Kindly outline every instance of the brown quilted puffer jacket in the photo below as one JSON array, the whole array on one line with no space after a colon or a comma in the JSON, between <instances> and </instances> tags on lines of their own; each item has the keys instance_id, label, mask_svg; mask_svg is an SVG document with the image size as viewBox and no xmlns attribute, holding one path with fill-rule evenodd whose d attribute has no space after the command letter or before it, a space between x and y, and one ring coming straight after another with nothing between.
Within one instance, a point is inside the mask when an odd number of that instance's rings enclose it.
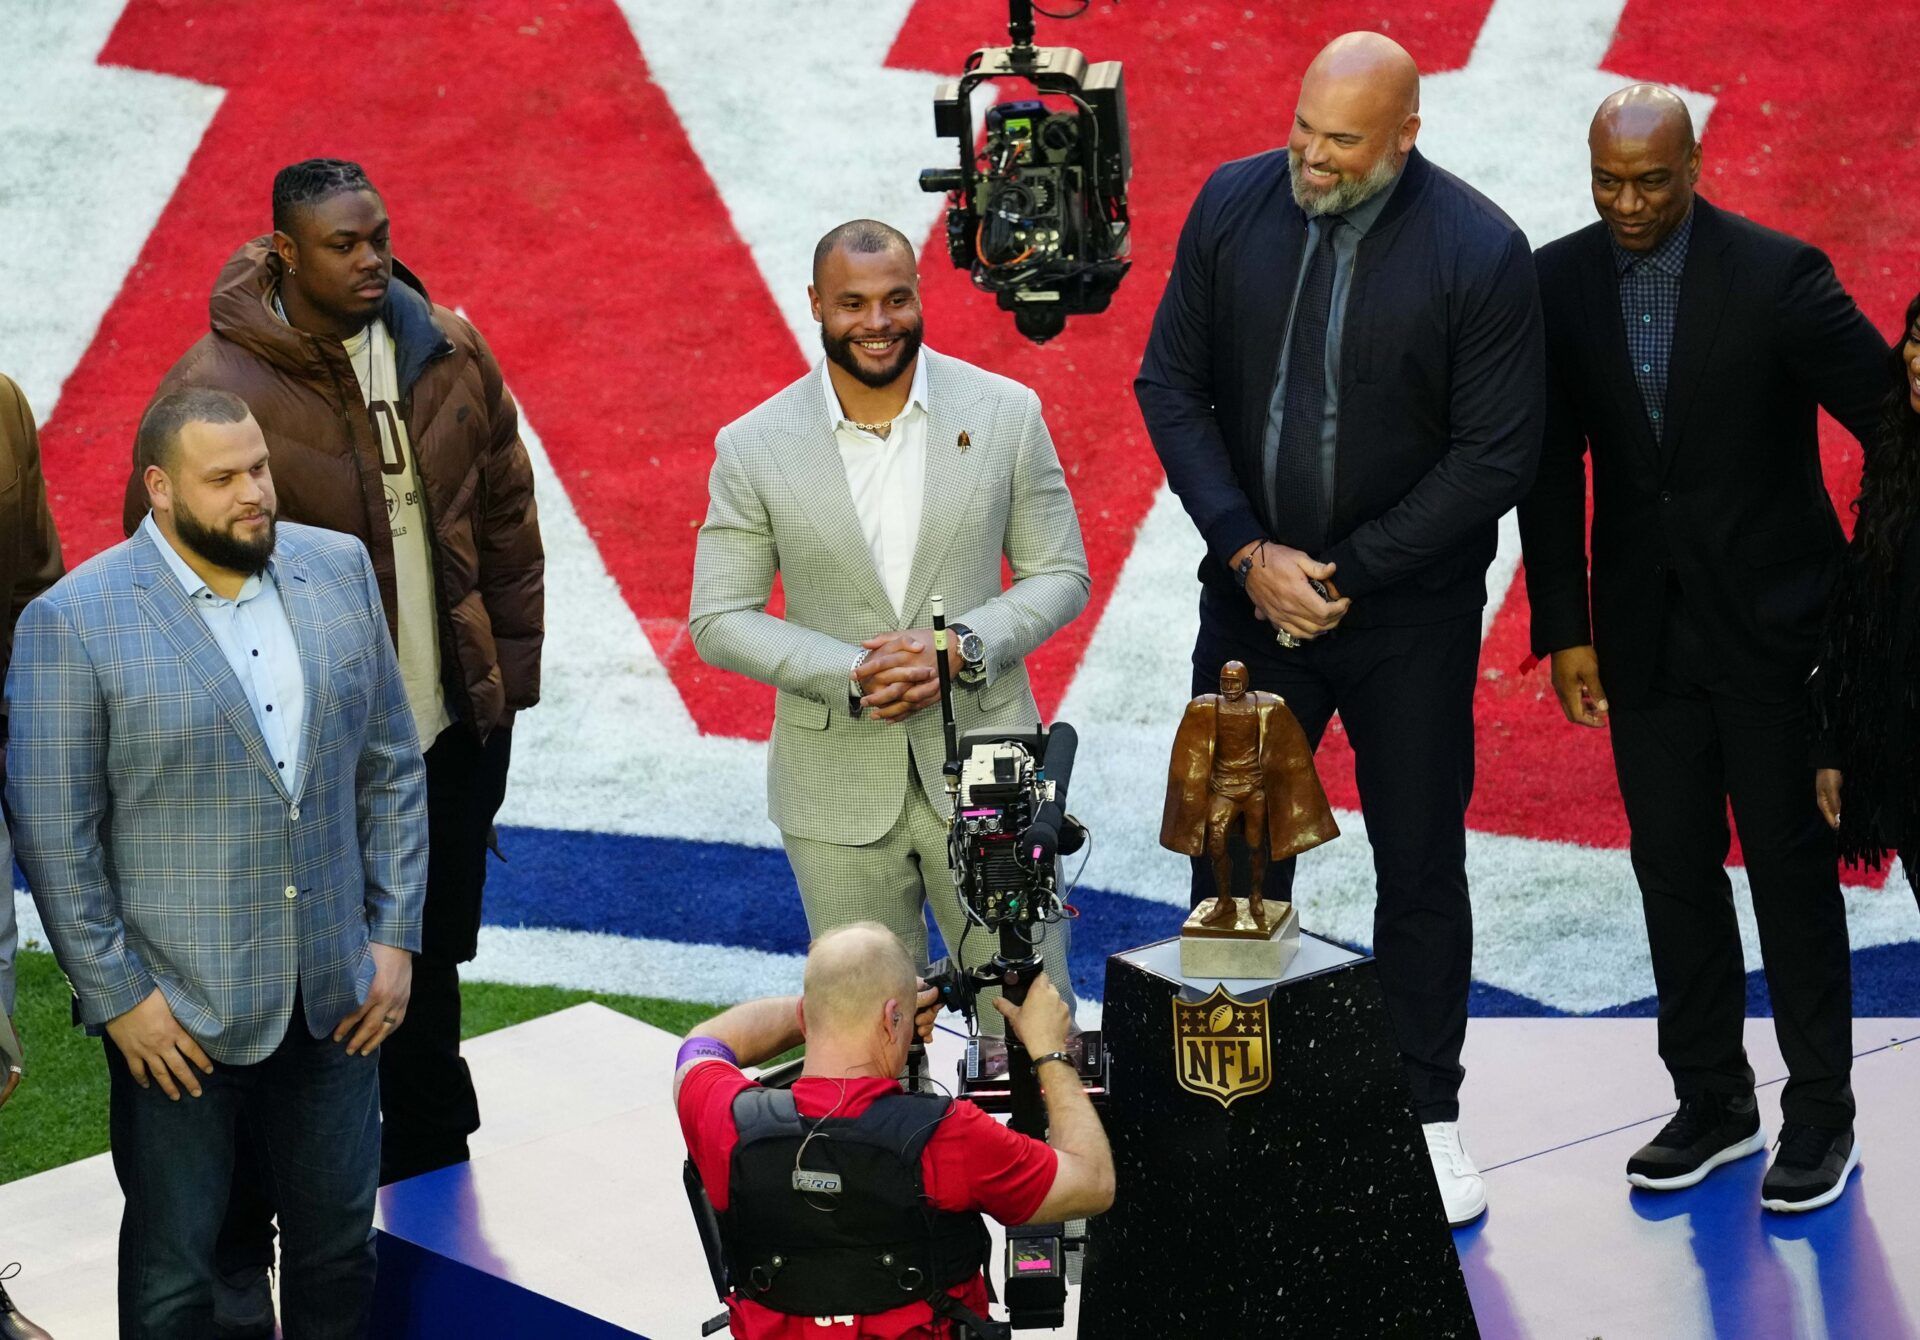
<instances>
[{"instance_id":1,"label":"brown quilted puffer jacket","mask_svg":"<svg viewBox=\"0 0 1920 1340\"><path fill-rule=\"evenodd\" d=\"M61 548L49 509L34 418L21 390L10 378L0 374L0 613L4 634L0 639L0 682L4 682L14 625L26 605L65 573Z\"/></svg>"},{"instance_id":2,"label":"brown quilted puffer jacket","mask_svg":"<svg viewBox=\"0 0 1920 1340\"><path fill-rule=\"evenodd\" d=\"M394 340L404 419L417 459L431 528L445 681L453 711L484 737L538 700L544 621L544 562L528 455L519 437L516 407L486 341L461 315L430 303L419 280L396 260L382 315ZM397 639L394 563L378 443L343 345L337 339L306 334L282 322L271 308L282 265L263 236L243 245L222 269L210 301L211 329L170 370L155 396L186 386L212 386L245 399L267 440L281 518L355 535L367 546L379 583L391 635ZM130 480L123 517L129 535L148 510L145 489L137 474Z\"/></svg>"}]
</instances>

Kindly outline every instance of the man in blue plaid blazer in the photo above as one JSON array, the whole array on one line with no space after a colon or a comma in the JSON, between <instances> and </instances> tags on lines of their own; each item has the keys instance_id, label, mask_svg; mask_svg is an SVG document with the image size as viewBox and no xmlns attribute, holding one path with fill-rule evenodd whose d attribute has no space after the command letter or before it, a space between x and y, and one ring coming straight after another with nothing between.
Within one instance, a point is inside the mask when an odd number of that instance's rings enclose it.
<instances>
[{"instance_id":1,"label":"man in blue plaid blazer","mask_svg":"<svg viewBox=\"0 0 1920 1340\"><path fill-rule=\"evenodd\" d=\"M375 1273L371 1225L379 1158L377 1046L403 1019L421 927L427 836L423 763L368 554L353 538L298 525L277 526L266 442L244 403L225 391L191 389L160 398L143 421L136 452L153 510L131 538L80 567L29 606L19 623L7 688L12 726L8 788L20 858L82 1023L107 1035L113 1159L127 1201L119 1248L122 1335L200 1337L213 1331L214 1247L227 1199L236 1125L244 1121L269 1159L281 1216L283 1316L289 1333L327 1337L364 1335Z\"/></svg>"}]
</instances>

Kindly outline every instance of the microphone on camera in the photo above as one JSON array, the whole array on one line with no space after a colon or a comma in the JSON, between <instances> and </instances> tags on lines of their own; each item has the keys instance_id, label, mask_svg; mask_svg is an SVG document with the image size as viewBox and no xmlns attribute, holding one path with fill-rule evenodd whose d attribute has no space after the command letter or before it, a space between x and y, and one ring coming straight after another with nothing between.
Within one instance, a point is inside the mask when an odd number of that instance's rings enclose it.
<instances>
[{"instance_id":1,"label":"microphone on camera","mask_svg":"<svg viewBox=\"0 0 1920 1340\"><path fill-rule=\"evenodd\" d=\"M1053 797L1039 807L1031 824L1020 836L1019 851L1035 864L1051 860L1057 855L1070 855L1079 849L1085 839L1085 830L1065 812L1066 798L1077 746L1077 732L1068 723L1056 723L1048 732L1041 768L1054 788Z\"/></svg>"}]
</instances>

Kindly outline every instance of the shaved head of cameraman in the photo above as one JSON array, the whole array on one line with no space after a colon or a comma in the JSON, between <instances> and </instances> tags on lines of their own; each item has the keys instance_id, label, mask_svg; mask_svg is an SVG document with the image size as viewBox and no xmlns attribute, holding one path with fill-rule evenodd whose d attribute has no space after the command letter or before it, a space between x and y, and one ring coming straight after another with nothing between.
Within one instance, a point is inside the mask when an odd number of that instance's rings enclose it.
<instances>
[{"instance_id":1,"label":"shaved head of cameraman","mask_svg":"<svg viewBox=\"0 0 1920 1340\"><path fill-rule=\"evenodd\" d=\"M1021 1006L992 1002L1034 1057L1049 1119L1046 1143L1011 1131L970 1103L903 1091L898 1081L913 1039L931 1037L938 995L920 982L901 940L879 923L862 921L822 935L809 950L801 996L758 999L734 1007L691 1030L674 1078L676 1105L692 1161L717 1212L733 1290L726 1304L736 1338L816 1336L814 1318L855 1316L868 1323L852 1335L967 1335L987 1314L985 1215L1006 1224L1061 1221L1099 1214L1113 1202L1114 1172L1106 1136L1065 1052L1069 1009L1043 973ZM766 1089L742 1073L805 1042L803 1073L788 1091Z\"/></svg>"}]
</instances>

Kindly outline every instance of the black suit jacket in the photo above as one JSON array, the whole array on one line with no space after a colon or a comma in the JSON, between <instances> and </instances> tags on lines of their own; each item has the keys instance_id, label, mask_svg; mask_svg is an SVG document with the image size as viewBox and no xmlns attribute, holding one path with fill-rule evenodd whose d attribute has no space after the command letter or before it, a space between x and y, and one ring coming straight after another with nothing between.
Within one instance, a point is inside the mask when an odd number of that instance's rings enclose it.
<instances>
[{"instance_id":1,"label":"black suit jacket","mask_svg":"<svg viewBox=\"0 0 1920 1340\"><path fill-rule=\"evenodd\" d=\"M1484 574L1496 547L1496 519L1525 494L1532 480L1543 418L1544 345L1531 253L1523 233L1490 201L1416 152L1358 251L1342 336L1333 510L1323 559L1337 563L1336 585L1355 602L1343 626L1432 622L1485 604ZM1225 566L1234 551L1261 537L1299 544L1268 532L1263 521L1264 433L1306 232L1306 218L1291 196L1284 149L1222 165L1204 186L1186 222L1134 389L1167 478L1208 545L1200 578L1252 623L1252 606Z\"/></svg>"},{"instance_id":2,"label":"black suit jacket","mask_svg":"<svg viewBox=\"0 0 1920 1340\"><path fill-rule=\"evenodd\" d=\"M1888 347L1843 288L1820 250L1696 199L1671 353L1663 431L1654 434L1630 369L1611 248L1601 222L1541 248L1536 257L1546 318L1549 375L1547 429L1536 485L1519 512L1536 655L1592 643L1611 702L1631 704L1646 696L1657 668L1671 580L1684 592L1685 610L1728 680L1753 697L1782 697L1799 691L1813 665L1823 606L1843 548L1843 535L1822 481L1815 411L1822 405L1863 442L1874 433ZM1593 459L1591 622L1589 600L1584 452Z\"/></svg>"}]
</instances>

